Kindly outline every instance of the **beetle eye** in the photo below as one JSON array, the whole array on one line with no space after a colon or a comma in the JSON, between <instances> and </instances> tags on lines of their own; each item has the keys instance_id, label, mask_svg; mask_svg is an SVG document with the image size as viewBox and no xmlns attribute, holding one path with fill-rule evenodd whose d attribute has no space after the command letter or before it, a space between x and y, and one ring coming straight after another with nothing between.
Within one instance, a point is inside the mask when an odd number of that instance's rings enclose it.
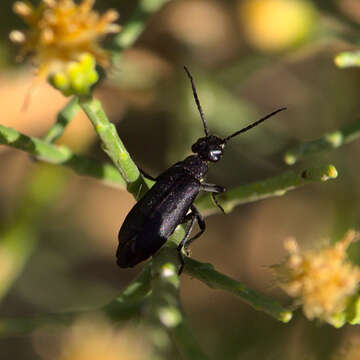
<instances>
[{"instance_id":1,"label":"beetle eye","mask_svg":"<svg viewBox=\"0 0 360 360\"><path fill-rule=\"evenodd\" d=\"M220 150L213 150L211 151L210 152L210 158L212 161L216 161L219 160L222 153L222 151Z\"/></svg>"}]
</instances>

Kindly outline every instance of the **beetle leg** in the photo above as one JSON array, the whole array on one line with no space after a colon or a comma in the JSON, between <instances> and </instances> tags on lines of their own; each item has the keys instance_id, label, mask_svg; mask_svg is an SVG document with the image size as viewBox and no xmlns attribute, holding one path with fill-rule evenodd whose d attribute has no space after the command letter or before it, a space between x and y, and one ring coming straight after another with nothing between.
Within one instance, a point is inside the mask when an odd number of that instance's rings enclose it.
<instances>
[{"instance_id":1,"label":"beetle leg","mask_svg":"<svg viewBox=\"0 0 360 360\"><path fill-rule=\"evenodd\" d=\"M217 207L221 210L224 215L225 213L225 211L223 207L221 206L216 197L217 194L215 193L211 193L211 196L213 201Z\"/></svg>"},{"instance_id":2,"label":"beetle leg","mask_svg":"<svg viewBox=\"0 0 360 360\"><path fill-rule=\"evenodd\" d=\"M221 206L216 198L216 195L220 193L223 193L227 190L223 187L218 185L212 184L202 183L201 186L201 190L203 191L210 192L211 194L211 196L216 206L225 214L225 212L222 206Z\"/></svg>"},{"instance_id":3,"label":"beetle leg","mask_svg":"<svg viewBox=\"0 0 360 360\"><path fill-rule=\"evenodd\" d=\"M138 167L139 170L142 176L150 180L155 181L156 181L156 178L153 177L146 172L142 169Z\"/></svg>"},{"instance_id":4,"label":"beetle leg","mask_svg":"<svg viewBox=\"0 0 360 360\"><path fill-rule=\"evenodd\" d=\"M186 215L181 223L182 224L184 224L192 220L193 218L193 213L191 212Z\"/></svg>"},{"instance_id":5,"label":"beetle leg","mask_svg":"<svg viewBox=\"0 0 360 360\"><path fill-rule=\"evenodd\" d=\"M206 224L203 217L196 207L193 204L191 207L192 214L195 216L199 226L200 230L198 233L188 240L183 245L185 249L186 252L188 248L197 238L198 238L203 234L206 228Z\"/></svg>"},{"instance_id":6,"label":"beetle leg","mask_svg":"<svg viewBox=\"0 0 360 360\"><path fill-rule=\"evenodd\" d=\"M200 190L203 191L214 193L222 193L226 192L226 188L215 184L210 184L202 182L200 186Z\"/></svg>"},{"instance_id":7,"label":"beetle leg","mask_svg":"<svg viewBox=\"0 0 360 360\"><path fill-rule=\"evenodd\" d=\"M186 233L183 239L179 244L177 248L179 255L181 266L179 270L179 275L180 275L183 269L184 265L184 259L181 251L183 247L187 255L188 249L188 248L192 242L201 236L205 230L206 226L205 222L202 216L198 210L193 204L191 207L191 213L187 214L183 222L183 223L189 221L190 221L190 225L186 232ZM196 235L189 239L192 230L195 223L195 221L197 221L200 228L200 230Z\"/></svg>"},{"instance_id":8,"label":"beetle leg","mask_svg":"<svg viewBox=\"0 0 360 360\"><path fill-rule=\"evenodd\" d=\"M179 255L180 263L181 263L178 274L180 275L182 272L184 265L184 260L182 252L182 249L187 242L188 239L195 223L196 217L196 215L192 212L185 217L188 218L190 222L190 225L186 231L184 238L182 240L177 247L177 250Z\"/></svg>"}]
</instances>

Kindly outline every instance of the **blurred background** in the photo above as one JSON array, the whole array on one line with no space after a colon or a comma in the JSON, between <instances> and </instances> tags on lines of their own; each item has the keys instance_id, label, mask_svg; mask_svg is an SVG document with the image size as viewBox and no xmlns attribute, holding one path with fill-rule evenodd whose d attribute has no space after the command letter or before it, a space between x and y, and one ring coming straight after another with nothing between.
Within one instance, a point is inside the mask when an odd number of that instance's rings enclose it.
<instances>
[{"instance_id":1,"label":"blurred background","mask_svg":"<svg viewBox=\"0 0 360 360\"><path fill-rule=\"evenodd\" d=\"M254 130L233 140L227 147L223 160L210 169L207 181L230 187L274 176L288 169L283 160L284 152L294 144L318 137L354 121L359 117L360 72L356 69L339 70L332 60L339 51L355 50L360 38L360 3L356 0L227 0L173 0L152 16L145 31L133 47L122 54L96 92L136 163L154 177L189 154L191 144L204 133L183 66L187 65L193 73L201 102L211 130L222 137L229 134L284 105L289 109ZM115 261L118 229L135 200L124 191L108 187L93 179L78 176L67 169L34 162L27 154L0 145L0 241L16 239L18 258L5 251L0 252L0 316L16 316L74 310L108 303L143 267L127 270L117 268ZM275 285L269 266L280 262L284 256L283 241L292 235L305 248L328 239L336 242L348 228L359 228L359 168L360 142L354 142L338 150L314 156L294 166L299 169L333 162L339 172L339 178L326 184L310 185L280 197L240 206L227 216L217 215L207 219L207 232L192 248L192 256L198 260L212 263L217 269L286 304L291 302ZM339 329L307 321L299 311L289 324L282 324L244 304L229 294L213 290L183 274L181 294L186 312L204 349L216 359L310 359L360 359L360 354L350 347L360 342L359 328L349 326ZM21 108L34 76L32 66L15 63L17 48L8 41L9 31L25 27L11 11L12 1L2 0L0 18L0 86L1 124L33 136L42 136L55 120L57 113L68 100L45 83L38 88L25 112ZM68 127L58 144L65 144L76 152L107 161L89 121L80 113ZM51 359L48 347L36 334L32 336L0 338L0 357L11 359ZM136 6L136 1L97 0L95 7L100 10L115 8L120 14L120 24L124 24ZM355 262L360 260L360 247L354 244L351 255Z\"/></svg>"}]
</instances>

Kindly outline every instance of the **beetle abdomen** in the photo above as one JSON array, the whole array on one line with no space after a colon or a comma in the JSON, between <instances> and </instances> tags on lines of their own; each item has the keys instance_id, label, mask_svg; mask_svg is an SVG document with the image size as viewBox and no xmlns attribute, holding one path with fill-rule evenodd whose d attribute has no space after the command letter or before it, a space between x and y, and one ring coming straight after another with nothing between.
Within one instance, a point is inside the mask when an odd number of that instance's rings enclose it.
<instances>
[{"instance_id":1,"label":"beetle abdomen","mask_svg":"<svg viewBox=\"0 0 360 360\"><path fill-rule=\"evenodd\" d=\"M199 192L200 186L200 182L191 176L173 167L160 176L161 181L157 181L155 184L145 195L131 210L127 216L119 232L119 245L117 251L117 262L120 267L132 267L156 253L171 235L178 224L182 222L191 205Z\"/></svg>"},{"instance_id":2,"label":"beetle abdomen","mask_svg":"<svg viewBox=\"0 0 360 360\"><path fill-rule=\"evenodd\" d=\"M165 243L167 239L159 237L153 238L151 242L152 246L149 248L148 246L144 246L144 239L141 239L142 234L136 234L126 242L120 242L117 251L117 263L121 268L125 268L132 267L148 258L160 249L161 246Z\"/></svg>"}]
</instances>

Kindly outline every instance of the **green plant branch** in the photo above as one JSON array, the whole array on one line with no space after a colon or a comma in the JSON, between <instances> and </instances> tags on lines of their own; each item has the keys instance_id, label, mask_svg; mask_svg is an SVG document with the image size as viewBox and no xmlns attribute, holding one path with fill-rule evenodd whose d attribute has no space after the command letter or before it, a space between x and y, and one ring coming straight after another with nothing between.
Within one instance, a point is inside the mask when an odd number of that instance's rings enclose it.
<instances>
[{"instance_id":1,"label":"green plant branch","mask_svg":"<svg viewBox=\"0 0 360 360\"><path fill-rule=\"evenodd\" d=\"M145 266L141 273L129 284L121 291L120 295L113 300L100 309L103 312L113 320L123 319L125 313L135 310L140 310L140 307L143 305L145 297L150 294L151 288L151 264L149 261ZM127 312L127 308L129 309Z\"/></svg>"},{"instance_id":2,"label":"green plant branch","mask_svg":"<svg viewBox=\"0 0 360 360\"><path fill-rule=\"evenodd\" d=\"M345 126L339 130L326 134L319 138L315 140L305 142L300 144L289 150L285 153L284 160L288 165L292 165L301 159L319 152L324 151L328 151L332 149L337 148L348 143L357 139L360 137L360 120L357 121Z\"/></svg>"},{"instance_id":3,"label":"green plant branch","mask_svg":"<svg viewBox=\"0 0 360 360\"><path fill-rule=\"evenodd\" d=\"M260 293L249 288L243 284L215 270L211 264L202 263L190 258L186 257L185 262L184 272L193 277L194 277L203 282L213 289L219 289L227 291L239 297L248 304L258 311L262 311L275 318L276 319L285 323L290 321L292 317L292 312L281 305L278 302L271 299Z\"/></svg>"},{"instance_id":4,"label":"green plant branch","mask_svg":"<svg viewBox=\"0 0 360 360\"><path fill-rule=\"evenodd\" d=\"M208 358L200 348L189 326L181 307L179 296L179 288L180 282L178 274L180 263L177 250L172 246L164 246L152 260L152 293L149 299L147 310L148 320L151 324L165 328L169 333L186 359L197 360L206 360ZM174 240L176 243L180 238L180 233L177 233Z\"/></svg>"},{"instance_id":5,"label":"green plant branch","mask_svg":"<svg viewBox=\"0 0 360 360\"><path fill-rule=\"evenodd\" d=\"M57 139L62 136L64 132L66 127L72 119L77 114L80 109L78 105L78 97L73 97L62 110L58 113L56 121L50 128L47 132L42 139L47 142L52 143Z\"/></svg>"},{"instance_id":6,"label":"green plant branch","mask_svg":"<svg viewBox=\"0 0 360 360\"><path fill-rule=\"evenodd\" d=\"M13 129L0 125L0 144L7 145L29 153L39 159L49 163L61 165L69 167L79 174L94 177L112 186L121 187L126 185L125 181L113 165L102 163L87 157L75 154L67 147L50 144L40 139L22 134ZM236 206L241 204L259 200L273 196L279 196L284 194L288 191L308 183L321 182L335 178L337 173L335 168L329 165L316 168L311 168L304 171L289 171L279 176L254 183L240 186L230 190L226 194L217 197L227 213ZM201 195L195 203L205 215L210 215L217 212L217 209L208 195ZM152 185L151 181L146 180L147 187L143 186L143 193ZM138 194L136 186L133 190L133 194Z\"/></svg>"},{"instance_id":7,"label":"green plant branch","mask_svg":"<svg viewBox=\"0 0 360 360\"><path fill-rule=\"evenodd\" d=\"M320 167L297 171L287 171L280 175L261 181L243 185L236 187L217 197L217 199L226 212L232 211L234 207L242 204L256 201L271 197L284 195L287 191L292 190L307 184L317 182L323 182L337 177L337 169L332 165L325 165ZM219 212L218 208L213 202L210 196L208 194L199 196L195 204L204 215L210 215Z\"/></svg>"},{"instance_id":8,"label":"green plant branch","mask_svg":"<svg viewBox=\"0 0 360 360\"><path fill-rule=\"evenodd\" d=\"M105 113L99 100L95 99L92 97L84 97L79 100L80 105L90 120L97 134L101 140L103 150L110 158L120 172L126 182L128 191L137 199L141 198L145 192L149 189L152 182L150 182L142 177L136 165L133 161L117 133L115 125L109 121Z\"/></svg>"},{"instance_id":9,"label":"green plant branch","mask_svg":"<svg viewBox=\"0 0 360 360\"><path fill-rule=\"evenodd\" d=\"M114 38L112 42L112 51L115 53L120 52L133 45L143 31L146 25L148 18L170 0L140 0L135 10L130 18L124 26L122 31L117 35Z\"/></svg>"},{"instance_id":10,"label":"green plant branch","mask_svg":"<svg viewBox=\"0 0 360 360\"><path fill-rule=\"evenodd\" d=\"M99 100L95 99L92 97L84 97L80 99L80 105L88 117L101 141L103 150L110 158L122 175L128 185L137 181L140 177L140 173L137 167L133 161L117 133L115 125L109 121L105 113Z\"/></svg>"},{"instance_id":11,"label":"green plant branch","mask_svg":"<svg viewBox=\"0 0 360 360\"><path fill-rule=\"evenodd\" d=\"M54 145L35 137L31 137L23 134L11 128L0 125L0 143L26 152L34 156L38 159L48 163L66 166L72 169L78 174L90 176L98 179L110 185L118 187L123 187L126 185L125 181L115 167L109 164L97 161L93 159L80 155L74 154L68 147Z\"/></svg>"}]
</instances>

